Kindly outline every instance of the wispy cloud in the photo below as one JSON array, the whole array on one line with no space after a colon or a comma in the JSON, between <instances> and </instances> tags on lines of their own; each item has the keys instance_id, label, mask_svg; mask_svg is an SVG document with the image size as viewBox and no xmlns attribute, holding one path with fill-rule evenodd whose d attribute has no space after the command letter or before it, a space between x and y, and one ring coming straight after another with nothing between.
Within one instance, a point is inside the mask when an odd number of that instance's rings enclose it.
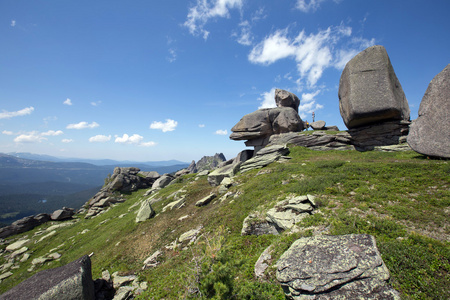
<instances>
[{"instance_id":1,"label":"wispy cloud","mask_svg":"<svg viewBox=\"0 0 450 300\"><path fill-rule=\"evenodd\" d=\"M67 98L63 103L65 105L72 106L73 104L71 100L72 99Z\"/></svg>"},{"instance_id":2,"label":"wispy cloud","mask_svg":"<svg viewBox=\"0 0 450 300\"><path fill-rule=\"evenodd\" d=\"M175 49L173 48L171 48L168 50L169 54L167 57L167 59L170 63L175 62L177 58L177 54Z\"/></svg>"},{"instance_id":3,"label":"wispy cloud","mask_svg":"<svg viewBox=\"0 0 450 300\"><path fill-rule=\"evenodd\" d=\"M203 124L199 124L198 127L200 128L204 128L206 126Z\"/></svg>"},{"instance_id":4,"label":"wispy cloud","mask_svg":"<svg viewBox=\"0 0 450 300\"><path fill-rule=\"evenodd\" d=\"M2 111L0 114L0 119L8 119L19 116L23 116L31 114L34 110L34 107L29 107L22 109L22 110L10 112L3 110Z\"/></svg>"},{"instance_id":5,"label":"wispy cloud","mask_svg":"<svg viewBox=\"0 0 450 300\"><path fill-rule=\"evenodd\" d=\"M166 122L154 121L150 126L151 129L157 129L162 130L162 132L174 131L178 124L178 122L171 119L166 119Z\"/></svg>"},{"instance_id":6,"label":"wispy cloud","mask_svg":"<svg viewBox=\"0 0 450 300\"><path fill-rule=\"evenodd\" d=\"M227 135L228 133L228 131L226 130L220 130L222 129L215 131L215 134L218 135Z\"/></svg>"},{"instance_id":7,"label":"wispy cloud","mask_svg":"<svg viewBox=\"0 0 450 300\"><path fill-rule=\"evenodd\" d=\"M19 143L38 143L48 139L43 136L43 135L36 131L18 135L14 140L14 142Z\"/></svg>"},{"instance_id":8,"label":"wispy cloud","mask_svg":"<svg viewBox=\"0 0 450 300\"><path fill-rule=\"evenodd\" d=\"M115 141L116 143L125 144L129 144L141 146L146 147L156 146L154 145L158 144L152 141L147 142L143 142L143 136L136 134L134 134L130 136L127 134L123 134L123 136L121 137L116 135L115 137Z\"/></svg>"},{"instance_id":9,"label":"wispy cloud","mask_svg":"<svg viewBox=\"0 0 450 300\"><path fill-rule=\"evenodd\" d=\"M12 131L4 130L3 129L2 134L7 135L14 135L14 133Z\"/></svg>"},{"instance_id":10,"label":"wispy cloud","mask_svg":"<svg viewBox=\"0 0 450 300\"><path fill-rule=\"evenodd\" d=\"M111 140L111 135L105 136L107 135L97 135L89 138L89 142L93 143L97 142L100 143L107 142Z\"/></svg>"},{"instance_id":11,"label":"wispy cloud","mask_svg":"<svg viewBox=\"0 0 450 300\"><path fill-rule=\"evenodd\" d=\"M16 25L16 20L11 20L10 26L13 27L17 26Z\"/></svg>"},{"instance_id":12,"label":"wispy cloud","mask_svg":"<svg viewBox=\"0 0 450 300\"><path fill-rule=\"evenodd\" d=\"M302 94L299 108L299 113L300 117L304 120L307 119L310 114L314 111L316 111L323 108L324 106L318 103L317 104L315 97L320 94L320 90L318 90L312 93L304 93Z\"/></svg>"},{"instance_id":13,"label":"wispy cloud","mask_svg":"<svg viewBox=\"0 0 450 300\"><path fill-rule=\"evenodd\" d=\"M75 141L72 139L62 139L61 142L66 143L71 143Z\"/></svg>"},{"instance_id":14,"label":"wispy cloud","mask_svg":"<svg viewBox=\"0 0 450 300\"><path fill-rule=\"evenodd\" d=\"M205 40L208 38L209 32L203 28L209 20L215 18L220 17L224 17L228 18L230 9L241 9L243 4L243 0L197 0L195 5L189 9L187 19L183 25L188 28L190 33L195 36L201 35Z\"/></svg>"},{"instance_id":15,"label":"wispy cloud","mask_svg":"<svg viewBox=\"0 0 450 300\"><path fill-rule=\"evenodd\" d=\"M63 133L63 131L59 130L58 131L50 130L49 131L41 133L42 136L55 136L62 135Z\"/></svg>"},{"instance_id":16,"label":"wispy cloud","mask_svg":"<svg viewBox=\"0 0 450 300\"><path fill-rule=\"evenodd\" d=\"M297 0L295 7L297 9L301 11L306 13L311 12L315 12L325 0Z\"/></svg>"},{"instance_id":17,"label":"wispy cloud","mask_svg":"<svg viewBox=\"0 0 450 300\"><path fill-rule=\"evenodd\" d=\"M251 17L249 22L249 20L244 20L239 23L239 31L232 34L233 37L235 37L237 42L242 45L246 46L250 46L252 45L254 40L254 36L252 30L252 28L256 22L266 17L264 14L264 8L261 8L254 12Z\"/></svg>"},{"instance_id":18,"label":"wispy cloud","mask_svg":"<svg viewBox=\"0 0 450 300\"><path fill-rule=\"evenodd\" d=\"M67 125L66 129L78 129L76 130L85 129L92 129L100 126L98 123L94 122L90 123L86 122L83 121L83 122L72 124Z\"/></svg>"},{"instance_id":19,"label":"wispy cloud","mask_svg":"<svg viewBox=\"0 0 450 300\"><path fill-rule=\"evenodd\" d=\"M102 102L103 101L94 101L90 103L91 105L96 107L100 105Z\"/></svg>"},{"instance_id":20,"label":"wispy cloud","mask_svg":"<svg viewBox=\"0 0 450 300\"><path fill-rule=\"evenodd\" d=\"M276 31L257 44L251 51L248 57L249 61L256 64L269 65L281 59L290 58L294 59L297 65L297 69L300 77L297 81L298 86L302 86L305 80L309 88L314 87L322 75L325 69L330 67L341 68L351 58L350 55L362 50L368 45L373 44L375 40L359 39L350 39L352 32L351 27L341 25L337 26L333 26L315 33L307 34L303 30L295 36L290 36L288 28ZM340 48L336 45L341 42Z\"/></svg>"}]
</instances>

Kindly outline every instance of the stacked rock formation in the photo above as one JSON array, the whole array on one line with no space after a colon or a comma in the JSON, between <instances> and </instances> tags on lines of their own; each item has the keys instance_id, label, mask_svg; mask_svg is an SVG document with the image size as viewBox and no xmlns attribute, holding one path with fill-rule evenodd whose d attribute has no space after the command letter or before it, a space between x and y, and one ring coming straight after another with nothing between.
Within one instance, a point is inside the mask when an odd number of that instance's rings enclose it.
<instances>
[{"instance_id":1,"label":"stacked rock formation","mask_svg":"<svg viewBox=\"0 0 450 300\"><path fill-rule=\"evenodd\" d=\"M275 108L260 109L252 113L246 115L231 129L233 133L230 135L230 139L235 140L246 140L246 146L254 146L256 152L267 145L271 135L290 132L299 132L303 130L304 126L303 122L298 114L298 108L300 101L296 95L285 90L277 89L275 92L275 100L277 107Z\"/></svg>"},{"instance_id":2,"label":"stacked rock formation","mask_svg":"<svg viewBox=\"0 0 450 300\"><path fill-rule=\"evenodd\" d=\"M393 68L386 50L383 46L372 46L359 53L351 60L346 65L341 76L339 86L339 104L341 116L350 133L355 141L355 146L362 148L377 146L392 145L406 140L408 130L410 114L408 103L402 88ZM360 137L366 139L360 141ZM366 136L370 136L369 141ZM401 140L402 135L405 139Z\"/></svg>"},{"instance_id":3,"label":"stacked rock formation","mask_svg":"<svg viewBox=\"0 0 450 300\"><path fill-rule=\"evenodd\" d=\"M450 63L437 75L433 79L430 83L421 102L418 114L418 118L412 122L407 140L408 143L413 150L424 155L447 158L450 158L450 122L449 118L450 112Z\"/></svg>"}]
</instances>

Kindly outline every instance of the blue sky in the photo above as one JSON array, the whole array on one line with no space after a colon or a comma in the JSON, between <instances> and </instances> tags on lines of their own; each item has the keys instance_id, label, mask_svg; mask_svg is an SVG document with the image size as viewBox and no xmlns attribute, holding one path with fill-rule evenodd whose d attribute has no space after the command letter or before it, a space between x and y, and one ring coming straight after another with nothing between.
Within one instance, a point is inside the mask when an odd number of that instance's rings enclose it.
<instances>
[{"instance_id":1,"label":"blue sky","mask_svg":"<svg viewBox=\"0 0 450 300\"><path fill-rule=\"evenodd\" d=\"M412 119L416 118L421 99L431 79L449 63L450 1L446 0L395 0L275 0L163 0L116 1L2 0L0 4L0 152L28 152L68 157L150 161L176 159L189 162L221 151L230 159L246 147L243 142L229 140L230 130L243 116L260 108L274 106L273 93L275 88L287 89L301 98L300 113L303 120L311 121L311 112L315 111L316 119L346 130L339 113L337 93L340 75L346 62L366 47L377 44L386 48L410 105Z\"/></svg>"}]
</instances>

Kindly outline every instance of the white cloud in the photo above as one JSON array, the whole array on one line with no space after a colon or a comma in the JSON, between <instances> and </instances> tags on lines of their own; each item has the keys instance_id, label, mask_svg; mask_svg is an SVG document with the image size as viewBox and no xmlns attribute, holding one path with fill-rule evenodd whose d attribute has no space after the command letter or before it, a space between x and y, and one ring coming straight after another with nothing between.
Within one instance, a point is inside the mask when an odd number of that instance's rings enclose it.
<instances>
[{"instance_id":1,"label":"white cloud","mask_svg":"<svg viewBox=\"0 0 450 300\"><path fill-rule=\"evenodd\" d=\"M4 130L3 132L2 130L2 134L7 135L13 135L15 134L11 131Z\"/></svg>"},{"instance_id":2,"label":"white cloud","mask_svg":"<svg viewBox=\"0 0 450 300\"><path fill-rule=\"evenodd\" d=\"M326 0L297 0L295 7L295 8L300 10L301 11L306 13L311 11L313 12L317 10L320 6L321 3L325 1Z\"/></svg>"},{"instance_id":3,"label":"white cloud","mask_svg":"<svg viewBox=\"0 0 450 300\"><path fill-rule=\"evenodd\" d=\"M105 135L97 135L89 138L89 142L107 142L111 140L111 135L107 136Z\"/></svg>"},{"instance_id":4,"label":"white cloud","mask_svg":"<svg viewBox=\"0 0 450 300\"><path fill-rule=\"evenodd\" d=\"M297 70L300 77L297 81L300 87L304 79L310 88L314 87L322 75L325 69L331 67L340 68L351 58L350 55L358 52L375 42L374 40L358 39L352 39L340 47L337 47L338 42L345 43L345 39L351 36L352 31L351 27L346 26L342 25L330 27L315 34L312 33L307 35L303 29L297 36L292 37L288 35L288 28L276 31L257 44L250 52L248 58L250 62L257 64L269 65L281 59L290 58L294 59L297 64Z\"/></svg>"},{"instance_id":5,"label":"white cloud","mask_svg":"<svg viewBox=\"0 0 450 300\"><path fill-rule=\"evenodd\" d=\"M63 103L64 105L68 105L69 106L73 105L71 99L67 98Z\"/></svg>"},{"instance_id":6,"label":"white cloud","mask_svg":"<svg viewBox=\"0 0 450 300\"><path fill-rule=\"evenodd\" d=\"M22 110L10 112L3 110L2 111L0 114L0 119L8 119L13 117L29 115L30 114L34 111L34 107L29 107L22 109Z\"/></svg>"},{"instance_id":7,"label":"white cloud","mask_svg":"<svg viewBox=\"0 0 450 300\"><path fill-rule=\"evenodd\" d=\"M204 124L200 124L198 125L200 128L204 128L206 126Z\"/></svg>"},{"instance_id":8,"label":"white cloud","mask_svg":"<svg viewBox=\"0 0 450 300\"><path fill-rule=\"evenodd\" d=\"M62 142L65 143L70 143L75 141L72 139L62 139Z\"/></svg>"},{"instance_id":9,"label":"white cloud","mask_svg":"<svg viewBox=\"0 0 450 300\"><path fill-rule=\"evenodd\" d=\"M95 101L94 103L94 101L90 103L91 105L96 107L100 105L102 102L103 101Z\"/></svg>"},{"instance_id":10,"label":"white cloud","mask_svg":"<svg viewBox=\"0 0 450 300\"><path fill-rule=\"evenodd\" d=\"M16 25L16 20L12 20L10 25L11 27L15 27Z\"/></svg>"},{"instance_id":11,"label":"white cloud","mask_svg":"<svg viewBox=\"0 0 450 300\"><path fill-rule=\"evenodd\" d=\"M169 57L168 55L167 59L170 63L175 62L177 58L177 54L175 49L174 48L170 48L168 51L169 53Z\"/></svg>"},{"instance_id":12,"label":"white cloud","mask_svg":"<svg viewBox=\"0 0 450 300\"><path fill-rule=\"evenodd\" d=\"M190 8L187 17L187 19L183 25L188 28L190 33L195 36L201 35L205 40L209 37L209 32L203 28L209 20L213 18L220 17L229 17L229 10L235 8L240 9L243 4L243 0L197 0L196 5Z\"/></svg>"},{"instance_id":13,"label":"white cloud","mask_svg":"<svg viewBox=\"0 0 450 300\"><path fill-rule=\"evenodd\" d=\"M166 119L166 121L165 123L158 121L154 121L150 126L151 129L159 129L163 131L161 132L174 131L178 124L178 122L171 119Z\"/></svg>"},{"instance_id":14,"label":"white cloud","mask_svg":"<svg viewBox=\"0 0 450 300\"><path fill-rule=\"evenodd\" d=\"M217 135L227 135L228 133L228 131L226 130L220 130L222 129L218 130L214 133Z\"/></svg>"},{"instance_id":15,"label":"white cloud","mask_svg":"<svg viewBox=\"0 0 450 300\"><path fill-rule=\"evenodd\" d=\"M148 142L144 142L140 143L140 146L147 147L152 147L156 145L157 145L157 143L152 141Z\"/></svg>"},{"instance_id":16,"label":"white cloud","mask_svg":"<svg viewBox=\"0 0 450 300\"><path fill-rule=\"evenodd\" d=\"M36 143L44 141L42 140L48 140L36 131L31 132L26 134L21 134L17 136L14 140L14 142L19 143Z\"/></svg>"},{"instance_id":17,"label":"white cloud","mask_svg":"<svg viewBox=\"0 0 450 300\"><path fill-rule=\"evenodd\" d=\"M320 90L318 90L312 93L303 93L301 97L301 100L299 108L299 113L300 117L304 120L308 118L308 116L310 116L313 111L316 111L323 108L324 106L318 103L317 104L315 98L320 92Z\"/></svg>"},{"instance_id":18,"label":"white cloud","mask_svg":"<svg viewBox=\"0 0 450 300\"><path fill-rule=\"evenodd\" d=\"M81 129L85 129L89 128L91 129L101 126L98 123L94 122L91 123L85 122L84 121L79 123L74 124L70 124L65 128L70 129L76 129L80 130Z\"/></svg>"},{"instance_id":19,"label":"white cloud","mask_svg":"<svg viewBox=\"0 0 450 300\"><path fill-rule=\"evenodd\" d=\"M251 32L251 26L249 22L248 21L244 21L240 23L239 26L241 30L240 34L235 34L236 37L237 35L237 42L242 45L249 46L251 45L253 40L253 36Z\"/></svg>"},{"instance_id":20,"label":"white cloud","mask_svg":"<svg viewBox=\"0 0 450 300\"><path fill-rule=\"evenodd\" d=\"M115 142L117 143L128 144L139 144L142 142L143 138L143 137L137 134L133 134L132 136L127 135L129 134L124 134L122 137L116 136Z\"/></svg>"},{"instance_id":21,"label":"white cloud","mask_svg":"<svg viewBox=\"0 0 450 300\"><path fill-rule=\"evenodd\" d=\"M257 99L261 101L261 105L257 108L259 109L266 108L272 108L276 107L275 96L275 92L276 88L274 87L268 92L266 92L262 93L260 98Z\"/></svg>"},{"instance_id":22,"label":"white cloud","mask_svg":"<svg viewBox=\"0 0 450 300\"><path fill-rule=\"evenodd\" d=\"M42 136L55 136L62 135L63 133L63 131L59 130L58 131L50 130L49 131L41 133Z\"/></svg>"}]
</instances>

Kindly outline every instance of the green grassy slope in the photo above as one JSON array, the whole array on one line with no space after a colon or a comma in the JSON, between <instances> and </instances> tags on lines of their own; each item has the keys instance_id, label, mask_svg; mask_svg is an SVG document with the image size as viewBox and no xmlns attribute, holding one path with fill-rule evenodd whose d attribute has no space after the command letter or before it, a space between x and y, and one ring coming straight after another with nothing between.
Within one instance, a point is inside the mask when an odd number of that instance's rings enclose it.
<instances>
[{"instance_id":1,"label":"green grassy slope","mask_svg":"<svg viewBox=\"0 0 450 300\"><path fill-rule=\"evenodd\" d=\"M231 299L284 299L284 295L275 278L275 263L284 251L299 237L320 234L368 233L374 235L383 258L391 274L390 284L401 293L403 299L450 299L450 293L450 230L449 225L450 203L450 164L444 160L431 160L412 152L393 153L344 151L317 152L300 147L292 147L289 162L274 163L263 169L240 174L234 178L235 185L228 190L236 195L221 202L216 200L203 207L194 206L196 202L211 193L219 193L218 188L209 186L206 177L184 176L175 183L161 190L154 198L160 200L152 205L158 215L140 224L135 223L136 204L143 199L144 189L130 194L127 201L92 219L86 220L81 216L76 223L56 230L55 234L35 243L50 231L38 234L53 224L48 223L22 235L32 240L27 246L33 256L11 272L15 274L0 283L0 294L40 270L60 266L92 252L93 278L99 278L103 270L139 274L140 280L148 282L149 289L137 299L176 299L180 298ZM263 213L290 194L314 194L320 207L314 214L303 219L296 230L275 236L241 236L242 222L250 212L259 211ZM270 245L274 246L272 266L266 271L267 279L263 281L254 279L253 267L258 257ZM183 244L171 251L165 247L185 232L202 226L197 242L191 245ZM51 252L62 253L60 260L46 263L29 271L32 259ZM182 189L186 190L186 202L183 207L162 212L163 207L174 200L173 193ZM143 261L157 250L162 250L161 264L156 268L141 270ZM1 255L0 264L6 263Z\"/></svg>"}]
</instances>

